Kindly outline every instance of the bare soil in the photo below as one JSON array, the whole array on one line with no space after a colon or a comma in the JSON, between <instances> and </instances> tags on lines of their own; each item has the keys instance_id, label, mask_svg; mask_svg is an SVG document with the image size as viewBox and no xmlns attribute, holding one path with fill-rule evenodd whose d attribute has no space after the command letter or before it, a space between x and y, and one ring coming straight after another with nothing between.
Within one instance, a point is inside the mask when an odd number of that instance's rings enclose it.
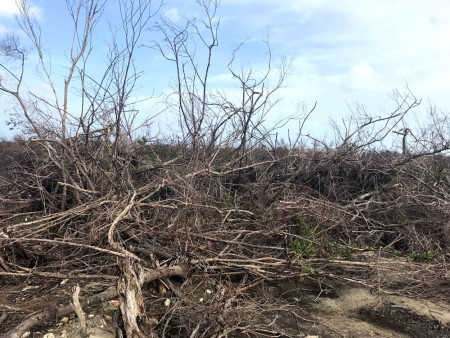
<instances>
[{"instance_id":1,"label":"bare soil","mask_svg":"<svg viewBox=\"0 0 450 338\"><path fill-rule=\"evenodd\" d=\"M450 337L450 304L423 299L416 299L383 293L377 294L376 290L365 288L334 285L331 281L325 281L319 285L311 279L295 283L291 281L281 283L264 285L254 290L246 297L265 297L270 304L285 302L297 305L299 310L296 314L284 310L265 312L261 310L261 316L249 319L244 324L250 327L271 323L270 327L280 333L279 337L304 337L308 336L325 337L443 337ZM24 292L17 293L13 287L3 289L0 298L0 308L20 309L23 311L32 312L67 301L69 297L65 285L46 295L35 294L27 298ZM85 309L89 329L88 338L115 338L113 320L116 310L111 300L98 306ZM29 337L59 337L82 337L81 330L78 320L74 314L65 318L55 318L55 322L45 323L32 329ZM16 314L11 316L9 320L0 325L0 333L12 328L15 323L19 322L24 317ZM233 337L248 337L244 332L229 334ZM158 318L150 318L154 325L158 325ZM191 294L197 297L200 289ZM88 289L94 287L89 284Z\"/></svg>"},{"instance_id":2,"label":"bare soil","mask_svg":"<svg viewBox=\"0 0 450 338\"><path fill-rule=\"evenodd\" d=\"M319 321L325 323L341 334L348 337L450 337L450 305L433 302L422 299L416 300L401 296L383 294L378 295L365 288L351 288L342 291L338 298L319 298L314 315ZM323 336L338 336L330 333Z\"/></svg>"}]
</instances>

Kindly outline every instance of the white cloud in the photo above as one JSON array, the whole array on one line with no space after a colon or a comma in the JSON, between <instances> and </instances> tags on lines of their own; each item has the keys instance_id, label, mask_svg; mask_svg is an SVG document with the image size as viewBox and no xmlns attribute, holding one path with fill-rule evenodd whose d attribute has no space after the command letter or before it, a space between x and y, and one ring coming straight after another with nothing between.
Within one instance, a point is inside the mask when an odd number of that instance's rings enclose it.
<instances>
[{"instance_id":1,"label":"white cloud","mask_svg":"<svg viewBox=\"0 0 450 338\"><path fill-rule=\"evenodd\" d=\"M0 17L1 17L11 18L20 13L19 12L18 7L17 8L16 0L0 0ZM42 9L39 7L33 5L29 2L28 2L30 6L30 13L36 17L39 21L42 17Z\"/></svg>"},{"instance_id":2,"label":"white cloud","mask_svg":"<svg viewBox=\"0 0 450 338\"><path fill-rule=\"evenodd\" d=\"M15 0L1 0L0 3L0 17L12 17L16 14L18 14L18 9Z\"/></svg>"},{"instance_id":3,"label":"white cloud","mask_svg":"<svg viewBox=\"0 0 450 338\"><path fill-rule=\"evenodd\" d=\"M387 86L384 85L382 77L377 74L367 61L363 61L350 69L349 76L349 83L354 89L359 90L363 89L369 91L378 91L380 90L385 91Z\"/></svg>"},{"instance_id":4,"label":"white cloud","mask_svg":"<svg viewBox=\"0 0 450 338\"><path fill-rule=\"evenodd\" d=\"M393 87L401 87L406 80L419 97L430 97L437 100L446 109L450 109L450 91L445 83L449 72L448 61L450 57L450 1L446 0L425 1L421 0L339 0L286 0L282 2L276 2L272 0L223 0L223 4L235 13L241 13L240 8L254 8L240 16L236 14L234 25L239 24L239 31L253 33L269 25L273 50L281 54L300 55L306 64L295 64L295 71L300 74L296 82L297 92L301 93L302 85L307 92L317 87L317 99L332 97L343 101L359 95L363 103L367 97L371 100L374 94L378 95L380 104L390 101L387 94ZM302 76L309 81L301 81Z\"/></svg>"},{"instance_id":5,"label":"white cloud","mask_svg":"<svg viewBox=\"0 0 450 338\"><path fill-rule=\"evenodd\" d=\"M411 67L407 64L401 64L401 65L397 67L395 71L396 73L397 74L401 76L409 76L407 75L411 74Z\"/></svg>"},{"instance_id":6,"label":"white cloud","mask_svg":"<svg viewBox=\"0 0 450 338\"><path fill-rule=\"evenodd\" d=\"M366 78L371 76L374 75L374 71L370 65L365 61L364 61L359 64L355 66L351 69L352 76Z\"/></svg>"},{"instance_id":7,"label":"white cloud","mask_svg":"<svg viewBox=\"0 0 450 338\"><path fill-rule=\"evenodd\" d=\"M40 7L34 6L30 6L30 12L37 20L41 20L42 18L42 9Z\"/></svg>"},{"instance_id":8,"label":"white cloud","mask_svg":"<svg viewBox=\"0 0 450 338\"><path fill-rule=\"evenodd\" d=\"M438 30L435 34L433 38L434 38L434 44L437 50L449 49L450 47L450 27L448 27L441 30Z\"/></svg>"},{"instance_id":9,"label":"white cloud","mask_svg":"<svg viewBox=\"0 0 450 338\"><path fill-rule=\"evenodd\" d=\"M177 23L181 18L178 8L174 8L176 7L172 8L168 9L170 10L165 11L164 16L170 20L175 23Z\"/></svg>"}]
</instances>

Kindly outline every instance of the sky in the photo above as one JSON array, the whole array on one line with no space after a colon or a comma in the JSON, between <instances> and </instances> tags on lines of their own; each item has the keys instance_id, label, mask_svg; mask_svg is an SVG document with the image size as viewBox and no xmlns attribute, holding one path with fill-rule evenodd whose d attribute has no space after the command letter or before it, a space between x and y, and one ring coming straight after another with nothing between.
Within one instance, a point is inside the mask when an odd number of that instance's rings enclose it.
<instances>
[{"instance_id":1,"label":"sky","mask_svg":"<svg viewBox=\"0 0 450 338\"><path fill-rule=\"evenodd\" d=\"M317 100L317 107L307 124L308 132L319 134L327 130L331 118L340 119L358 104L364 105L368 111L378 114L391 111L396 107L391 95L394 88L402 89L407 85L416 96L423 99L423 103L415 112L418 116L424 115L430 102L444 112L450 112L450 64L450 1L446 0L286 0L282 1L264 0L223 0L216 15L220 19L219 45L214 52L210 84L216 89L238 93L237 84L227 70L227 63L235 46L246 39L246 44L239 54L238 64L247 67L251 66L256 74L262 74L267 65L267 50L263 40L269 39L274 62L285 56L292 60L292 73L277 95L281 100L267 120L268 124L292 113L299 104L311 107ZM30 5L41 27L44 47L51 58L56 83L62 84L70 46L71 28L64 0L32 0ZM169 91L174 75L173 65L165 61L155 50L143 47L136 56L136 64L145 74L136 93L136 97L143 98ZM94 55L90 69L104 68L104 58L111 27L118 23L117 0L109 0L95 34ZM193 0L168 0L155 18L166 17L177 23L182 23L184 18L202 17L200 9ZM0 0L0 39L11 30L17 30L15 0ZM10 131L3 124L11 103L4 94L0 94L0 137L10 137L18 131ZM158 128L164 132L176 132L175 119L163 112L157 119ZM33 57L26 75L27 86L38 91L42 81L33 69ZM150 114L161 109L155 101L146 101L140 108L144 114ZM144 45L160 38L154 31L146 31L141 39ZM294 130L296 125L287 125Z\"/></svg>"}]
</instances>

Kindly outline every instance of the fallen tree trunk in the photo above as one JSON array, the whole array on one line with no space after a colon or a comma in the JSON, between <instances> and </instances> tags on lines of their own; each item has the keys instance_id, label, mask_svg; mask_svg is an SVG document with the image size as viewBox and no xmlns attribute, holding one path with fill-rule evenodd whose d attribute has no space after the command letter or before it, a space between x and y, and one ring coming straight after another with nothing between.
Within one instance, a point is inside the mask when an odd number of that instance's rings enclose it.
<instances>
[{"instance_id":1,"label":"fallen tree trunk","mask_svg":"<svg viewBox=\"0 0 450 338\"><path fill-rule=\"evenodd\" d=\"M34 326L42 322L49 321L55 318L63 316L73 312L73 309L70 303L69 303L61 307L49 309L33 314L13 329L2 335L0 338L21 338L23 334ZM187 264L182 265L179 265L170 267L166 267L156 270L148 271L144 276L144 284L155 280L175 276L186 277L189 268ZM90 306L98 304L118 297L117 291L117 287L113 286L100 293L81 299L80 302L81 307Z\"/></svg>"}]
</instances>

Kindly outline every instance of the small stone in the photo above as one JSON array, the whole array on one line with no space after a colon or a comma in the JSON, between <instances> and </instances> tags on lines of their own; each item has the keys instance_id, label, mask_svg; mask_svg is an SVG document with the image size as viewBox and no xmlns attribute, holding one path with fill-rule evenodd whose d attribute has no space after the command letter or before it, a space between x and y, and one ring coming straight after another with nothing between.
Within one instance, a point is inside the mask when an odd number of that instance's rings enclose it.
<instances>
[{"instance_id":1,"label":"small stone","mask_svg":"<svg viewBox=\"0 0 450 338\"><path fill-rule=\"evenodd\" d=\"M212 294L212 291L208 289L206 291L207 294Z\"/></svg>"},{"instance_id":2,"label":"small stone","mask_svg":"<svg viewBox=\"0 0 450 338\"><path fill-rule=\"evenodd\" d=\"M55 338L55 335L53 333L49 333L45 335L44 334L43 338Z\"/></svg>"},{"instance_id":3,"label":"small stone","mask_svg":"<svg viewBox=\"0 0 450 338\"><path fill-rule=\"evenodd\" d=\"M171 302L170 299L166 299L164 303L164 304L167 308L169 306Z\"/></svg>"},{"instance_id":4,"label":"small stone","mask_svg":"<svg viewBox=\"0 0 450 338\"><path fill-rule=\"evenodd\" d=\"M204 301L204 298L200 298L199 301L202 302Z\"/></svg>"},{"instance_id":5,"label":"small stone","mask_svg":"<svg viewBox=\"0 0 450 338\"><path fill-rule=\"evenodd\" d=\"M25 332L22 336L22 338L26 338L30 336L32 334L30 333L32 332L29 331Z\"/></svg>"},{"instance_id":6,"label":"small stone","mask_svg":"<svg viewBox=\"0 0 450 338\"><path fill-rule=\"evenodd\" d=\"M69 322L69 318L67 317L63 317L61 320L62 323L68 323Z\"/></svg>"},{"instance_id":7,"label":"small stone","mask_svg":"<svg viewBox=\"0 0 450 338\"><path fill-rule=\"evenodd\" d=\"M93 318L94 316L94 314L90 314L89 313L88 318Z\"/></svg>"}]
</instances>

